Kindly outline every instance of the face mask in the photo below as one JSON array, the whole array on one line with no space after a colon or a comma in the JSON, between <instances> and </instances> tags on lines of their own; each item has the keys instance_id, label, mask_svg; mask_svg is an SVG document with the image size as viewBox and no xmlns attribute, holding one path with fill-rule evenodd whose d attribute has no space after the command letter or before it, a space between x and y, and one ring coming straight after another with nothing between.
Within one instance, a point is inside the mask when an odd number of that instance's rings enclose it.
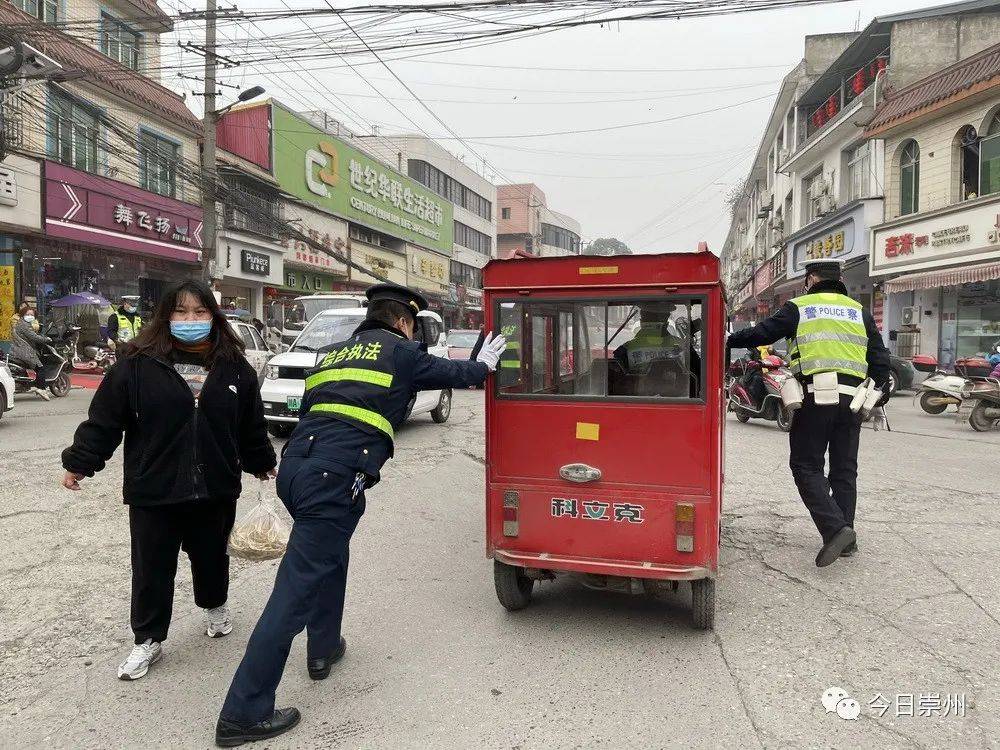
<instances>
[{"instance_id":1,"label":"face mask","mask_svg":"<svg viewBox=\"0 0 1000 750\"><path fill-rule=\"evenodd\" d=\"M124 305L123 308L125 312L130 314L134 313L136 310L135 306L129 305Z\"/></svg>"},{"instance_id":2,"label":"face mask","mask_svg":"<svg viewBox=\"0 0 1000 750\"><path fill-rule=\"evenodd\" d=\"M24 321L28 323L33 323L35 319L36 318L32 315L25 315L23 318Z\"/></svg>"},{"instance_id":3,"label":"face mask","mask_svg":"<svg viewBox=\"0 0 1000 750\"><path fill-rule=\"evenodd\" d=\"M171 335L179 341L186 343L196 343L202 341L207 338L211 331L212 327L212 321L170 321Z\"/></svg>"}]
</instances>

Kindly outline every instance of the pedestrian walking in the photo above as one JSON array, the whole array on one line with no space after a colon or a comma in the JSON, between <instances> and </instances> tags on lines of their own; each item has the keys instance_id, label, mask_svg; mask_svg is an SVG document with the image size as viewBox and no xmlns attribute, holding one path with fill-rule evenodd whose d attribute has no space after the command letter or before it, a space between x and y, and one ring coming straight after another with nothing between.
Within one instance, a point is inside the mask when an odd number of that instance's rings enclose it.
<instances>
[{"instance_id":1,"label":"pedestrian walking","mask_svg":"<svg viewBox=\"0 0 1000 750\"><path fill-rule=\"evenodd\" d=\"M419 389L466 388L483 383L489 370L494 370L506 342L487 336L476 361L455 361L429 355L424 345L412 341L418 313L428 307L425 298L407 288L389 283L369 288L367 317L348 340L323 348L318 366L307 374L300 421L285 447L277 483L278 493L294 520L288 547L277 573L274 589L248 643L246 654L235 674L216 727L216 744L227 747L277 736L297 725L300 715L296 708L274 709L275 695L295 635L307 628L307 672L313 680L324 680L347 649L341 630L351 536L365 510L365 490L379 481L381 467L393 454L394 431L404 422L409 404Z\"/></svg>"},{"instance_id":2,"label":"pedestrian walking","mask_svg":"<svg viewBox=\"0 0 1000 750\"><path fill-rule=\"evenodd\" d=\"M886 393L879 404L888 401L889 355L872 316L860 303L850 298L841 278L841 263L827 260L808 262L805 294L786 303L773 315L750 328L729 335L728 346L734 348L769 345L782 338L788 339L789 365L805 392L801 408L795 413L790 432L790 467L801 497L824 542L815 563L821 568L858 551L854 526L857 492L857 463L862 415L849 409L857 388L868 376ZM817 392L830 391L830 404L817 403ZM829 452L829 477L823 472Z\"/></svg>"},{"instance_id":3,"label":"pedestrian walking","mask_svg":"<svg viewBox=\"0 0 1000 750\"><path fill-rule=\"evenodd\" d=\"M38 327L34 308L24 302L12 321L12 339L11 360L35 372L35 378L30 391L47 402L52 399L47 391L48 386L43 373L43 367L36 347L52 342L49 337L37 333Z\"/></svg>"},{"instance_id":4,"label":"pedestrian walking","mask_svg":"<svg viewBox=\"0 0 1000 750\"><path fill-rule=\"evenodd\" d=\"M131 622L136 645L117 670L120 680L139 680L160 657L171 619L177 558L182 548L191 562L195 603L204 610L206 635L220 638L233 630L227 602L229 578L228 536L233 524L244 470L264 481L275 474L276 457L266 432L256 373L243 355L243 345L223 316L209 288L200 282L185 281L167 290L151 320L136 339L121 347L117 361L95 392L87 419L77 428L72 445L62 453L65 488L79 491L81 480L102 470L124 437L124 501L129 507L132 573Z\"/></svg>"}]
</instances>

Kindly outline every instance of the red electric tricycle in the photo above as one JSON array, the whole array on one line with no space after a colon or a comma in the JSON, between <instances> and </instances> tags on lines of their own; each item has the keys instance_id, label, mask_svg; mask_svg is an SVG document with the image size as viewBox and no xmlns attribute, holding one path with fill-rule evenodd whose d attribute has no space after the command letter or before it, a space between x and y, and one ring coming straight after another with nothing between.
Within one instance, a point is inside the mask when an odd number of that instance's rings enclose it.
<instances>
[{"instance_id":1,"label":"red electric tricycle","mask_svg":"<svg viewBox=\"0 0 1000 750\"><path fill-rule=\"evenodd\" d=\"M690 580L694 626L713 627L719 552L723 462L724 301L718 259L702 243L698 252L604 257L521 258L491 261L484 270L486 330L503 332L509 344L487 386L486 433L487 555L493 558L496 592L502 605L512 611L528 605L536 582L571 573L592 587L654 593Z\"/></svg>"}]
</instances>

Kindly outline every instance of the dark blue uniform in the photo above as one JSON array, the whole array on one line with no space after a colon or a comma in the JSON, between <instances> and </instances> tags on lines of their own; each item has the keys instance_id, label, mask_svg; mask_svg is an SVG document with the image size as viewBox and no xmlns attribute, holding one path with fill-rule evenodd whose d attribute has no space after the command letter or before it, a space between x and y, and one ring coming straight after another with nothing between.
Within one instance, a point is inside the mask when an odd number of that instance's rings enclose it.
<instances>
[{"instance_id":1,"label":"dark blue uniform","mask_svg":"<svg viewBox=\"0 0 1000 750\"><path fill-rule=\"evenodd\" d=\"M404 421L408 405L417 391L480 385L488 374L486 364L474 361L453 361L429 355L424 345L407 340L394 329L376 321L365 321L348 341L326 348L318 367L307 375L301 421L286 445L277 480L278 493L294 520L288 548L278 570L274 590L252 635L221 712L223 718L247 724L271 718L276 692L294 637L306 627L308 658L327 658L339 645L351 537L365 509L364 490L379 481L381 467L393 454L393 433Z\"/></svg>"}]
</instances>

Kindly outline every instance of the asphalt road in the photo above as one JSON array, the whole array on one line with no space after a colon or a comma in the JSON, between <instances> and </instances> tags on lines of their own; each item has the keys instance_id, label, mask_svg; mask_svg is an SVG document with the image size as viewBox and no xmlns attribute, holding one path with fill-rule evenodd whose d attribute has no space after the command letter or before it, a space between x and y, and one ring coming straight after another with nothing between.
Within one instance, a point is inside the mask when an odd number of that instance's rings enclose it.
<instances>
[{"instance_id":1,"label":"asphalt road","mask_svg":"<svg viewBox=\"0 0 1000 750\"><path fill-rule=\"evenodd\" d=\"M999 433L979 434L947 417L921 415L904 396L892 401L893 432L863 433L858 529L862 553L820 571L813 563L818 540L787 472L787 438L771 424L728 424L727 479L717 626L711 634L689 629L687 588L660 598L593 591L568 578L542 585L531 608L508 615L495 600L490 563L484 559L482 393L462 392L445 427L421 417L398 434L397 448L354 539L345 626L350 651L326 683L312 683L305 673L303 638L295 642L278 704L299 706L304 722L269 748L776 748L794 747L971 748L1000 746L1000 578L1000 493L997 484ZM207 640L190 594L190 573L181 562L173 625L162 662L138 683L119 682L114 670L132 644L128 626L129 548L118 458L79 494L59 489L59 458L92 393L77 390L52 404L24 398L0 422L0 748L209 747L223 695L272 583L276 564L234 562L231 601L237 623L231 637ZM861 717L854 722L824 711L820 694L835 685L857 700ZM256 492L250 481L244 503Z\"/></svg>"}]
</instances>

